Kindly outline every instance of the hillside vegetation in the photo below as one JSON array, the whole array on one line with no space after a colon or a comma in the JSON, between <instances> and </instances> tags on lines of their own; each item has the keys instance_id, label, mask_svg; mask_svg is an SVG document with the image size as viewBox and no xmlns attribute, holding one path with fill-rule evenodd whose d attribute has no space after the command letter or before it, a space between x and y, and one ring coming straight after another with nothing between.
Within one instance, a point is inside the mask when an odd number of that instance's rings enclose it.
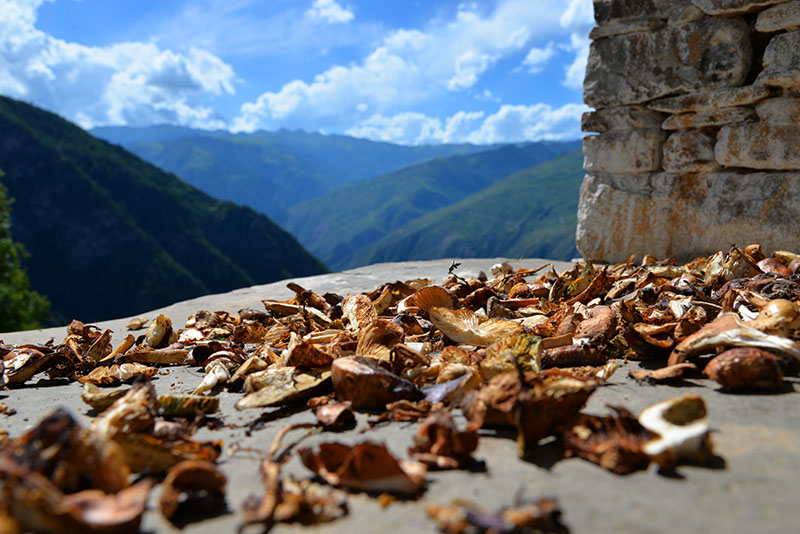
<instances>
[{"instance_id":1,"label":"hillside vegetation","mask_svg":"<svg viewBox=\"0 0 800 534\"><path fill-rule=\"evenodd\" d=\"M578 143L559 143L543 142L518 146L510 145L476 154L440 158L370 179L340 187L319 197L290 208L285 225L306 247L335 270L367 264L375 254L367 252L375 243L413 220L451 205L500 181L515 172L552 159L576 147ZM512 195L507 202L520 205L523 210L527 199ZM428 250L422 257L440 257L436 248ZM579 170L576 174L578 181L581 175ZM518 234L518 229L511 229L514 234Z\"/></svg>"},{"instance_id":2,"label":"hillside vegetation","mask_svg":"<svg viewBox=\"0 0 800 534\"><path fill-rule=\"evenodd\" d=\"M103 127L92 130L95 135L121 145L153 164L177 175L183 180L215 197L248 206L268 215L281 224L286 221L286 209L303 201L317 197L341 185L369 178L435 158L486 151L492 147L467 144L447 145L405 146L344 136L284 130L270 132L258 131L251 134L234 134L168 126L138 127Z\"/></svg>"},{"instance_id":3,"label":"hillside vegetation","mask_svg":"<svg viewBox=\"0 0 800 534\"><path fill-rule=\"evenodd\" d=\"M575 232L579 191L581 183L583 158L581 149L577 149L551 161L518 172L458 202L416 219L400 227L359 251L351 260L356 264L456 257L542 257L557 260L569 260L578 254L575 245Z\"/></svg>"},{"instance_id":4,"label":"hillside vegetation","mask_svg":"<svg viewBox=\"0 0 800 534\"><path fill-rule=\"evenodd\" d=\"M100 140L59 117L19 101L0 96L0 167L6 172L5 183L15 201L12 211L12 235L30 252L26 265L32 287L47 296L51 303L51 325L75 318L90 321L133 314L188 298L276 280L325 272L327 267L301 247L294 238L255 210L216 200L121 148Z\"/></svg>"}]
</instances>

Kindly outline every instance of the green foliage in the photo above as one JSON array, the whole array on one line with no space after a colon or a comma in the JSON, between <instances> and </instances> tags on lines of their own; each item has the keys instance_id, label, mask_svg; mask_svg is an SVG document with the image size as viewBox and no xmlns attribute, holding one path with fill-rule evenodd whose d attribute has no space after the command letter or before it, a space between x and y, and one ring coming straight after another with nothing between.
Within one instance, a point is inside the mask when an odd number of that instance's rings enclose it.
<instances>
[{"instance_id":1,"label":"green foliage","mask_svg":"<svg viewBox=\"0 0 800 534\"><path fill-rule=\"evenodd\" d=\"M26 265L31 285L51 301L51 323L62 324L74 318L87 322L135 314L208 293L216 293L297 276L307 276L328 271L324 265L302 248L296 240L263 215L229 202L219 201L116 146L93 137L76 126L52 114L10 98L0 97L0 129L4 138L0 146L0 165L7 173L6 185L16 200L14 215L14 237L32 254Z\"/></svg>"},{"instance_id":2,"label":"green foliage","mask_svg":"<svg viewBox=\"0 0 800 534\"><path fill-rule=\"evenodd\" d=\"M475 154L440 158L374 178L340 187L322 196L290 208L285 227L316 255L333 268L340 269L363 265L367 258L364 251L372 247L374 243L413 220L448 206L501 180L512 173L551 159L575 147L575 143L533 143L521 146L508 145L501 148Z\"/></svg>"},{"instance_id":3,"label":"green foliage","mask_svg":"<svg viewBox=\"0 0 800 534\"><path fill-rule=\"evenodd\" d=\"M577 149L551 161L518 172L458 202L409 222L359 251L353 262L361 264L457 257L538 257L559 260L568 260L576 256L575 235L579 191L582 178L583 151Z\"/></svg>"},{"instance_id":4,"label":"green foliage","mask_svg":"<svg viewBox=\"0 0 800 534\"><path fill-rule=\"evenodd\" d=\"M276 132L259 131L252 134L232 134L166 126L140 127L103 127L92 130L98 136L123 146L147 161L177 175L187 182L215 197L248 206L281 222L285 221L287 209L303 201L317 197L338 186L369 178L435 158L486 151L494 147L465 144L454 145L406 146L342 136L284 130Z\"/></svg>"},{"instance_id":5,"label":"green foliage","mask_svg":"<svg viewBox=\"0 0 800 534\"><path fill-rule=\"evenodd\" d=\"M8 198L6 187L0 183L0 259L0 326L0 332L6 332L39 328L42 322L46 320L48 316L49 303L43 296L29 288L29 282L26 274L21 265L21 259L25 254L23 245L13 242L10 231L10 209L13 201ZM0 179L4 175L0 170Z\"/></svg>"}]
</instances>

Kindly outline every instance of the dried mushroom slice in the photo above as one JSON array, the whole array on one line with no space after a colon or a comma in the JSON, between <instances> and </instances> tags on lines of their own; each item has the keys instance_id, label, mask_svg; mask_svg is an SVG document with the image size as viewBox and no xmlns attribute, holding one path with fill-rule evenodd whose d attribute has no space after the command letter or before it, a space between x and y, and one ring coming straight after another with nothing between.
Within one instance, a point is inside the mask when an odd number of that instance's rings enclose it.
<instances>
[{"instance_id":1,"label":"dried mushroom slice","mask_svg":"<svg viewBox=\"0 0 800 534\"><path fill-rule=\"evenodd\" d=\"M118 492L107 494L100 490L91 489L65 495L45 477L38 473L16 464L8 458L0 458L0 474L4 482L4 503L21 532L35 532L45 534L130 534L138 532L146 501L153 484L150 480L143 480Z\"/></svg>"},{"instance_id":2,"label":"dried mushroom slice","mask_svg":"<svg viewBox=\"0 0 800 534\"><path fill-rule=\"evenodd\" d=\"M45 477L60 490L68 493L91 488L114 492L128 486L127 481L130 471L118 447L112 442L81 427L75 419L63 408L59 408L44 418L32 429L18 439L12 441L4 448L2 455L19 465L38 473Z\"/></svg>"},{"instance_id":3,"label":"dried mushroom slice","mask_svg":"<svg viewBox=\"0 0 800 534\"><path fill-rule=\"evenodd\" d=\"M123 363L119 364L115 364L105 367L97 367L88 374L78 380L80 383L107 386L115 386L128 381L133 380L140 376L151 377L157 373L157 369L140 363Z\"/></svg>"},{"instance_id":4,"label":"dried mushroom slice","mask_svg":"<svg viewBox=\"0 0 800 534\"><path fill-rule=\"evenodd\" d=\"M310 448L297 449L298 455L305 466L329 484L335 486L357 491L380 492L411 496L420 493L425 485L426 467L422 463L399 460L392 455L384 445L368 441L352 446L333 442L321 443L317 454Z\"/></svg>"},{"instance_id":5,"label":"dried mushroom slice","mask_svg":"<svg viewBox=\"0 0 800 534\"><path fill-rule=\"evenodd\" d=\"M454 310L446 308L432 308L430 312L431 322L453 342L484 347L502 338L523 333L525 329L519 324L512 321L500 319L491 319L481 322L479 318L475 313L468 309Z\"/></svg>"},{"instance_id":6,"label":"dried mushroom slice","mask_svg":"<svg viewBox=\"0 0 800 534\"><path fill-rule=\"evenodd\" d=\"M583 415L573 427L564 434L564 443L567 456L574 455L583 458L617 474L626 474L647 468L650 463L650 456L643 451L643 445L651 439L651 434L642 426L631 412L622 407L610 407L616 412L616 416L606 416L602 417L587 415Z\"/></svg>"},{"instance_id":7,"label":"dried mushroom slice","mask_svg":"<svg viewBox=\"0 0 800 534\"><path fill-rule=\"evenodd\" d=\"M414 459L426 464L431 468L448 469L463 468L475 463L472 453L477 449L478 443L477 425L469 425L464 431L459 431L451 415L446 410L439 410L429 415L420 427L414 439L414 446L409 449L409 455Z\"/></svg>"},{"instance_id":8,"label":"dried mushroom slice","mask_svg":"<svg viewBox=\"0 0 800 534\"><path fill-rule=\"evenodd\" d=\"M800 361L800 344L788 338L777 335L767 334L742 322L735 314L726 314L719 317L677 345L669 357L669 365L673 365L693 356L713 352L720 347L755 347L777 351L792 356Z\"/></svg>"},{"instance_id":9,"label":"dried mushroom slice","mask_svg":"<svg viewBox=\"0 0 800 534\"><path fill-rule=\"evenodd\" d=\"M776 299L771 301L761 309L758 316L747 324L765 333L781 335L788 338L792 333L800 328L800 307L795 303L785 299Z\"/></svg>"},{"instance_id":10,"label":"dried mushroom slice","mask_svg":"<svg viewBox=\"0 0 800 534\"><path fill-rule=\"evenodd\" d=\"M286 351L281 359L283 365L290 366L302 369L312 369L329 366L336 358L336 354L328 347L324 345L308 342L300 339L295 335L293 335Z\"/></svg>"},{"instance_id":11,"label":"dried mushroom slice","mask_svg":"<svg viewBox=\"0 0 800 534\"><path fill-rule=\"evenodd\" d=\"M22 384L32 377L32 376L49 368L62 358L60 354L52 351L46 352L30 347L18 347L5 355L3 359L3 383L9 386Z\"/></svg>"},{"instance_id":12,"label":"dried mushroom slice","mask_svg":"<svg viewBox=\"0 0 800 534\"><path fill-rule=\"evenodd\" d=\"M754 390L779 391L784 389L783 375L781 371L780 360L775 355L757 348L734 348L723 352L715 357L706 365L704 372L707 376L729 390Z\"/></svg>"},{"instance_id":13,"label":"dried mushroom slice","mask_svg":"<svg viewBox=\"0 0 800 534\"><path fill-rule=\"evenodd\" d=\"M377 360L390 361L391 357L392 348L399 343L403 342L405 335L404 329L400 326L391 321L384 319L378 319L362 330L359 336L356 351L356 355L373 358Z\"/></svg>"},{"instance_id":14,"label":"dried mushroom slice","mask_svg":"<svg viewBox=\"0 0 800 534\"><path fill-rule=\"evenodd\" d=\"M486 356L480 363L480 368L485 380L504 372L515 371L518 365L523 371L538 372L542 367L542 342L541 337L522 334L505 337L495 342L486 349Z\"/></svg>"},{"instance_id":15,"label":"dried mushroom slice","mask_svg":"<svg viewBox=\"0 0 800 534\"><path fill-rule=\"evenodd\" d=\"M117 361L122 362L132 362L144 364L157 364L161 365L184 364L186 361L190 351L183 348L166 348L154 349L150 348L145 345L140 345L139 347L129 350L117 357Z\"/></svg>"},{"instance_id":16,"label":"dried mushroom slice","mask_svg":"<svg viewBox=\"0 0 800 534\"><path fill-rule=\"evenodd\" d=\"M152 348L158 348L167 344L170 335L172 331L172 323L169 317L168 317L160 313L153 321L148 328L145 334L145 343Z\"/></svg>"},{"instance_id":17,"label":"dried mushroom slice","mask_svg":"<svg viewBox=\"0 0 800 534\"><path fill-rule=\"evenodd\" d=\"M630 371L630 375L637 380L646 381L653 383L662 382L667 382L681 378L690 373L697 371L697 365L688 362L681 363L653 370Z\"/></svg>"},{"instance_id":18,"label":"dried mushroom slice","mask_svg":"<svg viewBox=\"0 0 800 534\"><path fill-rule=\"evenodd\" d=\"M212 462L216 461L222 450L222 441L199 442L182 439L176 441L163 439L143 433L117 435L114 440L122 449L127 463L134 472L147 472L155 475L165 473L172 467L183 460L202 460Z\"/></svg>"},{"instance_id":19,"label":"dried mushroom slice","mask_svg":"<svg viewBox=\"0 0 800 534\"><path fill-rule=\"evenodd\" d=\"M357 335L365 328L377 320L378 316L372 301L364 294L348 295L342 302L342 319L348 330L352 333Z\"/></svg>"},{"instance_id":20,"label":"dried mushroom slice","mask_svg":"<svg viewBox=\"0 0 800 534\"><path fill-rule=\"evenodd\" d=\"M210 462L198 460L186 460L177 464L170 469L163 483L163 487L159 503L162 514L172 522L183 522L211 517L222 512L227 508L225 500L225 488L227 481L226 477Z\"/></svg>"},{"instance_id":21,"label":"dried mushroom slice","mask_svg":"<svg viewBox=\"0 0 800 534\"><path fill-rule=\"evenodd\" d=\"M127 329L133 331L139 330L144 328L147 323L149 322L149 318L142 316L130 319L126 326Z\"/></svg>"},{"instance_id":22,"label":"dried mushroom slice","mask_svg":"<svg viewBox=\"0 0 800 534\"><path fill-rule=\"evenodd\" d=\"M139 377L134 383L131 389L122 397L116 401L93 422L92 430L107 439L112 439L118 435L142 432L150 433L154 426L156 413L155 409L156 397L155 390L147 377Z\"/></svg>"},{"instance_id":23,"label":"dried mushroom slice","mask_svg":"<svg viewBox=\"0 0 800 534\"><path fill-rule=\"evenodd\" d=\"M249 408L267 407L282 405L303 400L329 391L331 380L331 370L326 368L311 370L304 372L291 367L270 369L249 375L246 381L246 390L249 384L258 384L258 388L238 401L235 406L238 410Z\"/></svg>"},{"instance_id":24,"label":"dried mushroom slice","mask_svg":"<svg viewBox=\"0 0 800 534\"><path fill-rule=\"evenodd\" d=\"M165 416L184 417L193 417L199 415L211 414L217 412L219 407L219 398L200 395L160 395L157 399L156 406L158 413Z\"/></svg>"},{"instance_id":25,"label":"dried mushroom slice","mask_svg":"<svg viewBox=\"0 0 800 534\"><path fill-rule=\"evenodd\" d=\"M317 407L316 412L317 422L327 430L340 430L354 427L356 423L356 419L351 407L351 402L331 402Z\"/></svg>"},{"instance_id":26,"label":"dried mushroom slice","mask_svg":"<svg viewBox=\"0 0 800 534\"><path fill-rule=\"evenodd\" d=\"M99 413L111 406L117 400L127 394L128 389L121 389L109 391L104 391L90 382L86 382L81 395L81 399Z\"/></svg>"},{"instance_id":27,"label":"dried mushroom slice","mask_svg":"<svg viewBox=\"0 0 800 534\"><path fill-rule=\"evenodd\" d=\"M337 399L352 402L353 407L359 409L383 409L386 404L402 399L413 400L418 400L422 398L422 393L410 382L380 367L370 359L359 357L346 357L335 360L331 367L333 386Z\"/></svg>"},{"instance_id":28,"label":"dried mushroom slice","mask_svg":"<svg viewBox=\"0 0 800 534\"><path fill-rule=\"evenodd\" d=\"M517 438L520 456L524 456L526 450L534 447L540 439L565 429L573 418L584 405L598 384L592 381L587 382L573 378L550 378L534 377L525 381L524 387L519 393L515 410L515 421L517 428Z\"/></svg>"},{"instance_id":29,"label":"dried mushroom slice","mask_svg":"<svg viewBox=\"0 0 800 534\"><path fill-rule=\"evenodd\" d=\"M643 445L643 451L662 467L671 468L681 463L687 462L701 464L709 463L713 456L713 447L710 436L710 430L706 418L706 408L702 396L687 394L650 406L641 412L638 419L642 426L657 436Z\"/></svg>"},{"instance_id":30,"label":"dried mushroom slice","mask_svg":"<svg viewBox=\"0 0 800 534\"><path fill-rule=\"evenodd\" d=\"M428 515L438 526L441 532L445 532L449 534L470 534L478 532L517 533L522 532L557 533L563 534L570 531L561 523L561 511L557 501L550 498L545 498L535 502L519 502L510 507L506 507L494 512L488 512L481 509L475 504L461 500L455 501L449 505L441 506L427 505L426 510Z\"/></svg>"},{"instance_id":31,"label":"dried mushroom slice","mask_svg":"<svg viewBox=\"0 0 800 534\"><path fill-rule=\"evenodd\" d=\"M281 498L274 511L274 518L276 522L285 523L297 523L308 525L331 522L348 514L347 496L345 492L305 479L299 480L292 477L285 477L281 482Z\"/></svg>"},{"instance_id":32,"label":"dried mushroom slice","mask_svg":"<svg viewBox=\"0 0 800 534\"><path fill-rule=\"evenodd\" d=\"M427 313L433 308L438 307L451 309L455 307L455 302L451 294L445 289L439 286L428 286L419 290L413 295L410 298L409 304L418 308L423 312Z\"/></svg>"}]
</instances>

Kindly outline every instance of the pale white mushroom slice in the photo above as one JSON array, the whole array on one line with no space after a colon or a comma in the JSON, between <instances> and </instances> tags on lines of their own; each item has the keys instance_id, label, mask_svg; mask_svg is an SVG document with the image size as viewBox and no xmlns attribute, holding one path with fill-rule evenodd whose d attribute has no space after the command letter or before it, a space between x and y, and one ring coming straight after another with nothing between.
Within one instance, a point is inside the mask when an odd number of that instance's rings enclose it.
<instances>
[{"instance_id":1,"label":"pale white mushroom slice","mask_svg":"<svg viewBox=\"0 0 800 534\"><path fill-rule=\"evenodd\" d=\"M643 410L638 417L639 423L650 432L657 434L657 437L647 442L643 447L643 451L662 467L671 467L681 462L706 463L711 459L713 452L709 426L706 420L706 406L701 396L693 394L688 394L657 403Z\"/></svg>"},{"instance_id":2,"label":"pale white mushroom slice","mask_svg":"<svg viewBox=\"0 0 800 534\"><path fill-rule=\"evenodd\" d=\"M430 317L433 324L451 340L458 343L485 347L501 338L525 332L523 326L511 320L491 319L481 322L478 316L473 312L467 309L453 310L447 308L435 307L430 310Z\"/></svg>"}]
</instances>

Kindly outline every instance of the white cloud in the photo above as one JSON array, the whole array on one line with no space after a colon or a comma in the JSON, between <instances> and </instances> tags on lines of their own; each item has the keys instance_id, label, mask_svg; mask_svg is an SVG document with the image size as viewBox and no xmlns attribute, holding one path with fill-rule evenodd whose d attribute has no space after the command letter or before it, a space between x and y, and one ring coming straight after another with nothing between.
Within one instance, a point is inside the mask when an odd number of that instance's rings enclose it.
<instances>
[{"instance_id":1,"label":"white cloud","mask_svg":"<svg viewBox=\"0 0 800 534\"><path fill-rule=\"evenodd\" d=\"M529 73L536 74L542 71L546 63L553 57L556 52L556 48L553 42L549 42L545 48L531 48L522 63L522 66L526 68Z\"/></svg>"},{"instance_id":2,"label":"white cloud","mask_svg":"<svg viewBox=\"0 0 800 534\"><path fill-rule=\"evenodd\" d=\"M224 127L224 121L205 103L215 96L234 93L234 71L229 65L208 52L194 48L179 52L162 49L153 43L127 42L100 47L85 46L49 36L35 27L37 8L42 4L42 0L0 0L0 88L4 94L25 99L77 121L85 127L103 124L150 124L156 122L169 122L201 127Z\"/></svg>"},{"instance_id":3,"label":"white cloud","mask_svg":"<svg viewBox=\"0 0 800 534\"><path fill-rule=\"evenodd\" d=\"M514 141L559 140L580 138L580 119L583 112L589 109L583 104L567 104L559 108L554 108L547 104L539 103L528 106L522 105L504 105L495 113L487 117L479 128L468 135L467 140L477 144L509 142Z\"/></svg>"},{"instance_id":4,"label":"white cloud","mask_svg":"<svg viewBox=\"0 0 800 534\"><path fill-rule=\"evenodd\" d=\"M423 30L397 30L386 36L372 52L359 62L345 66L335 66L317 75L311 81L293 80L277 90L265 92L252 102L245 103L233 125L234 130L250 130L258 128L272 128L290 123L295 127L317 129L321 123L327 127L344 128L370 117L397 114L420 102L443 97L450 91L462 91L473 87L487 71L501 59L524 50L534 37L544 42L565 32L560 23L561 13L546 0L502 0L490 13L482 14L474 4L462 4L451 20L437 23ZM359 104L363 104L360 111L355 110Z\"/></svg>"},{"instance_id":5,"label":"white cloud","mask_svg":"<svg viewBox=\"0 0 800 534\"><path fill-rule=\"evenodd\" d=\"M573 61L565 69L565 77L562 84L575 91L581 91L590 49L590 41L587 35L594 24L593 7L593 0L570 0L568 7L561 16L560 23L563 28L571 32L569 44L564 45L565 49L575 54Z\"/></svg>"},{"instance_id":6,"label":"white cloud","mask_svg":"<svg viewBox=\"0 0 800 534\"><path fill-rule=\"evenodd\" d=\"M447 83L447 88L451 90L458 90L468 88L474 85L477 81L479 77L488 67L492 63L496 60L496 57L489 54L478 54L473 51L467 51L457 58L455 65L455 73Z\"/></svg>"},{"instance_id":7,"label":"white cloud","mask_svg":"<svg viewBox=\"0 0 800 534\"><path fill-rule=\"evenodd\" d=\"M408 112L387 116L376 114L362 121L347 131L348 135L376 140L415 145L427 143L458 143L467 142L482 144L546 140L566 140L580 137L580 116L590 108L580 104L567 104L557 109L541 103L528 106L520 105L502 105L497 112L487 116L482 112L457 112L443 121L420 113Z\"/></svg>"},{"instance_id":8,"label":"white cloud","mask_svg":"<svg viewBox=\"0 0 800 534\"><path fill-rule=\"evenodd\" d=\"M560 19L560 24L564 27L570 29L582 29L587 27L591 28L594 24L594 10L592 0L570 0L567 8L563 13Z\"/></svg>"},{"instance_id":9,"label":"white cloud","mask_svg":"<svg viewBox=\"0 0 800 534\"><path fill-rule=\"evenodd\" d=\"M583 38L576 34L572 34L570 45L567 49L575 53L574 60L565 67L565 77L562 83L567 87L575 91L581 91L582 87L589 55L590 47L590 40L587 38Z\"/></svg>"},{"instance_id":10,"label":"white cloud","mask_svg":"<svg viewBox=\"0 0 800 534\"><path fill-rule=\"evenodd\" d=\"M350 7L345 8L340 5L334 0L315 0L311 7L306 12L306 16L333 24L350 22L354 17L354 13Z\"/></svg>"}]
</instances>

